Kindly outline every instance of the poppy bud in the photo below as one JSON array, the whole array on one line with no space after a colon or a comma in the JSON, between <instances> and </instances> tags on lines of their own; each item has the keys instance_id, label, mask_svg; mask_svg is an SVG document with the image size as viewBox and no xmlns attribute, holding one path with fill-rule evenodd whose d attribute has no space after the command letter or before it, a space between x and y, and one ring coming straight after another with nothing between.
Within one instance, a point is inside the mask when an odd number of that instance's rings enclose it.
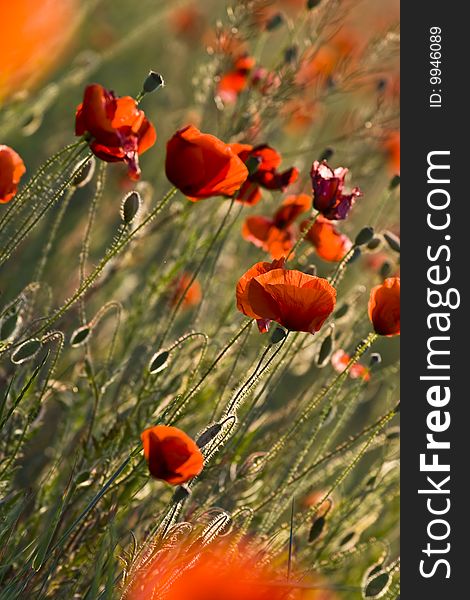
<instances>
[{"instance_id":1,"label":"poppy bud","mask_svg":"<svg viewBox=\"0 0 470 600\"><path fill-rule=\"evenodd\" d=\"M379 571L378 573L374 574L374 576L370 578L364 587L363 592L363 597L373 599L382 597L385 593L389 587L391 583L391 577L389 573L385 571Z\"/></svg>"},{"instance_id":2,"label":"poppy bud","mask_svg":"<svg viewBox=\"0 0 470 600\"><path fill-rule=\"evenodd\" d=\"M355 247L353 251L352 252L351 256L348 261L348 263L352 263L356 261L356 260L360 258L362 253L359 247Z\"/></svg>"},{"instance_id":3,"label":"poppy bud","mask_svg":"<svg viewBox=\"0 0 470 600\"><path fill-rule=\"evenodd\" d=\"M143 84L143 93L145 94L150 93L160 88L166 86L162 75L151 70L145 80Z\"/></svg>"},{"instance_id":4,"label":"poppy bud","mask_svg":"<svg viewBox=\"0 0 470 600\"><path fill-rule=\"evenodd\" d=\"M367 248L370 250L374 250L378 248L380 246L381 242L380 238L379 237L375 237L371 239L367 245Z\"/></svg>"},{"instance_id":5,"label":"poppy bud","mask_svg":"<svg viewBox=\"0 0 470 600\"><path fill-rule=\"evenodd\" d=\"M84 344L88 339L88 338L91 333L91 328L88 324L77 329L73 332L71 336L70 341L71 346L75 348L80 346Z\"/></svg>"},{"instance_id":6,"label":"poppy bud","mask_svg":"<svg viewBox=\"0 0 470 600\"><path fill-rule=\"evenodd\" d=\"M296 61L298 54L298 46L294 45L287 48L284 53L284 59L285 63L290 64L294 63Z\"/></svg>"},{"instance_id":7,"label":"poppy bud","mask_svg":"<svg viewBox=\"0 0 470 600\"><path fill-rule=\"evenodd\" d=\"M93 156L91 159L87 161L75 176L72 182L72 185L77 188L81 188L85 186L90 182L93 177L95 169L96 162Z\"/></svg>"},{"instance_id":8,"label":"poppy bud","mask_svg":"<svg viewBox=\"0 0 470 600\"><path fill-rule=\"evenodd\" d=\"M389 189L392 190L396 188L400 185L400 175L395 175L391 180L389 185Z\"/></svg>"},{"instance_id":9,"label":"poppy bud","mask_svg":"<svg viewBox=\"0 0 470 600\"><path fill-rule=\"evenodd\" d=\"M321 368L325 366L329 361L334 345L334 332L332 328L330 333L324 340L320 348L317 360L317 366Z\"/></svg>"},{"instance_id":10,"label":"poppy bud","mask_svg":"<svg viewBox=\"0 0 470 600\"><path fill-rule=\"evenodd\" d=\"M383 278L388 278L392 271L392 264L388 261L384 261L380 269L380 276Z\"/></svg>"},{"instance_id":11,"label":"poppy bud","mask_svg":"<svg viewBox=\"0 0 470 600\"><path fill-rule=\"evenodd\" d=\"M372 227L364 227L358 234L355 239L354 245L355 244L357 246L361 246L367 244L372 240L374 235L374 231Z\"/></svg>"},{"instance_id":12,"label":"poppy bud","mask_svg":"<svg viewBox=\"0 0 470 600\"><path fill-rule=\"evenodd\" d=\"M333 148L327 147L320 156L320 162L323 161L327 161L331 159L334 154Z\"/></svg>"},{"instance_id":13,"label":"poppy bud","mask_svg":"<svg viewBox=\"0 0 470 600\"><path fill-rule=\"evenodd\" d=\"M313 521L309 534L308 539L308 543L312 543L320 537L323 532L326 521L325 516L320 516Z\"/></svg>"},{"instance_id":14,"label":"poppy bud","mask_svg":"<svg viewBox=\"0 0 470 600\"><path fill-rule=\"evenodd\" d=\"M218 435L222 428L222 424L218 423L214 423L216 424L211 425L199 435L199 436L196 440L196 445L200 448L202 448Z\"/></svg>"},{"instance_id":15,"label":"poppy bud","mask_svg":"<svg viewBox=\"0 0 470 600\"><path fill-rule=\"evenodd\" d=\"M322 0L307 0L307 9L310 10L314 9L315 8L320 5L321 1Z\"/></svg>"},{"instance_id":16,"label":"poppy bud","mask_svg":"<svg viewBox=\"0 0 470 600\"><path fill-rule=\"evenodd\" d=\"M124 198L121 207L121 216L122 220L126 225L130 225L134 220L141 206L141 199L140 194L136 191L132 191Z\"/></svg>"},{"instance_id":17,"label":"poppy bud","mask_svg":"<svg viewBox=\"0 0 470 600\"><path fill-rule=\"evenodd\" d=\"M398 253L400 253L400 238L394 234L388 231L383 232L383 236L387 243L391 249Z\"/></svg>"},{"instance_id":18,"label":"poppy bud","mask_svg":"<svg viewBox=\"0 0 470 600\"><path fill-rule=\"evenodd\" d=\"M151 375L154 375L160 372L166 368L168 364L169 352L167 351L163 351L157 353L153 355L149 363L149 367L148 368Z\"/></svg>"},{"instance_id":19,"label":"poppy bud","mask_svg":"<svg viewBox=\"0 0 470 600\"><path fill-rule=\"evenodd\" d=\"M286 334L285 330L279 327L276 327L271 336L271 342L272 344L276 344L280 342L285 338L287 334Z\"/></svg>"},{"instance_id":20,"label":"poppy bud","mask_svg":"<svg viewBox=\"0 0 470 600\"><path fill-rule=\"evenodd\" d=\"M277 13L271 17L266 24L266 30L268 31L272 31L276 29L281 26L284 21L284 17L283 17L282 13Z\"/></svg>"},{"instance_id":21,"label":"poppy bud","mask_svg":"<svg viewBox=\"0 0 470 600\"><path fill-rule=\"evenodd\" d=\"M36 356L42 346L42 342L38 339L30 339L21 344L17 349L11 356L11 361L15 364L21 364L30 360Z\"/></svg>"},{"instance_id":22,"label":"poppy bud","mask_svg":"<svg viewBox=\"0 0 470 600\"><path fill-rule=\"evenodd\" d=\"M20 319L18 313L12 311L12 313L4 315L0 321L0 340L5 340L9 339L13 337L20 323Z\"/></svg>"},{"instance_id":23,"label":"poppy bud","mask_svg":"<svg viewBox=\"0 0 470 600\"><path fill-rule=\"evenodd\" d=\"M380 364L382 362L382 358L380 354L381 353L372 353L370 357L369 366L371 368L376 365Z\"/></svg>"}]
</instances>

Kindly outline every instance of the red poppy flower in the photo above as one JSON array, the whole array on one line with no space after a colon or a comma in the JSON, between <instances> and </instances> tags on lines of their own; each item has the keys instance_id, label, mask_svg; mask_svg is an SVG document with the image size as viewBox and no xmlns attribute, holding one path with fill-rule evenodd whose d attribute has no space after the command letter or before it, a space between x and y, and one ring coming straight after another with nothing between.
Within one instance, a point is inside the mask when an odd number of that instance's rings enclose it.
<instances>
[{"instance_id":1,"label":"red poppy flower","mask_svg":"<svg viewBox=\"0 0 470 600\"><path fill-rule=\"evenodd\" d=\"M111 91L107 90L99 84L92 84L85 88L83 103L77 107L75 130L77 137L86 134L90 137L90 148L97 157L107 162L123 162L127 164L129 177L135 180L139 178L140 172L138 157L152 146L156 140L156 132L153 126L145 116L144 112L138 108L136 101L128 96L119 98Z\"/></svg>"},{"instance_id":2,"label":"red poppy flower","mask_svg":"<svg viewBox=\"0 0 470 600\"><path fill-rule=\"evenodd\" d=\"M326 261L335 262L340 262L352 247L352 241L345 235L338 231L332 222L325 218L319 215L305 237L312 243L315 248L318 255ZM307 227L308 221L304 221L301 225L302 230Z\"/></svg>"},{"instance_id":3,"label":"red poppy flower","mask_svg":"<svg viewBox=\"0 0 470 600\"><path fill-rule=\"evenodd\" d=\"M270 321L275 321L289 330L313 333L319 330L334 308L336 300L336 290L330 285L326 279L306 274L296 270L281 269L283 262L275 261L271 263L257 263L242 276L238 283L236 292L237 300L237 307L243 314L261 321L264 326L263 330L267 330Z\"/></svg>"},{"instance_id":4,"label":"red poppy flower","mask_svg":"<svg viewBox=\"0 0 470 600\"><path fill-rule=\"evenodd\" d=\"M188 308L195 306L201 301L202 296L201 287L198 281L195 279L186 292L185 291L193 276L189 273L183 273L182 275L174 280L172 284L173 292L170 303L173 307L178 303L183 293L185 293L184 298L182 302L182 307Z\"/></svg>"},{"instance_id":5,"label":"red poppy flower","mask_svg":"<svg viewBox=\"0 0 470 600\"><path fill-rule=\"evenodd\" d=\"M331 363L336 372L342 373L345 369L349 363L351 357L343 350L339 349L332 355L331 359ZM349 372L350 377L353 379L361 378L365 381L370 381L370 370L363 365L359 363L355 363L351 368Z\"/></svg>"},{"instance_id":6,"label":"red poppy flower","mask_svg":"<svg viewBox=\"0 0 470 600\"><path fill-rule=\"evenodd\" d=\"M251 173L244 184L241 188L237 197L237 200L245 204L252 205L258 203L261 198L261 187L270 190L284 190L291 184L297 180L299 173L298 168L292 167L282 172L278 172L277 169L280 165L282 160L281 155L271 147L265 144L254 147L250 145L242 144L232 144L231 147L244 163L250 165Z\"/></svg>"},{"instance_id":7,"label":"red poppy flower","mask_svg":"<svg viewBox=\"0 0 470 600\"><path fill-rule=\"evenodd\" d=\"M273 218L269 218L261 216L252 216L247 218L244 223L242 230L242 236L248 241L261 248L270 254L273 259L281 258L290 252L294 245L296 240L296 235L294 230L292 224L298 215L309 210L311 206L311 198L305 194L301 194L297 196L290 196L285 199Z\"/></svg>"},{"instance_id":8,"label":"red poppy flower","mask_svg":"<svg viewBox=\"0 0 470 600\"><path fill-rule=\"evenodd\" d=\"M239 94L248 87L250 73L255 65L255 59L249 56L245 55L236 60L233 69L222 76L217 87L217 92L221 99L226 103L235 102Z\"/></svg>"},{"instance_id":9,"label":"red poppy flower","mask_svg":"<svg viewBox=\"0 0 470 600\"><path fill-rule=\"evenodd\" d=\"M202 133L192 124L178 131L168 142L165 167L167 179L192 201L196 201L213 196L222 196L231 197L237 192L248 176L248 170L240 158L232 151L231 147L214 136Z\"/></svg>"},{"instance_id":10,"label":"red poppy flower","mask_svg":"<svg viewBox=\"0 0 470 600\"><path fill-rule=\"evenodd\" d=\"M310 174L312 179L313 195L313 200L314 208L320 212L323 216L330 220L342 220L346 218L357 197L363 194L357 186L348 194L343 194L344 182L348 169L340 167L333 171L328 165L326 161L320 162L314 161Z\"/></svg>"},{"instance_id":11,"label":"red poppy flower","mask_svg":"<svg viewBox=\"0 0 470 600\"><path fill-rule=\"evenodd\" d=\"M368 311L369 317L374 327L375 332L380 335L391 336L400 334L400 277L392 277L386 279L381 285L374 287L371 291L368 306Z\"/></svg>"},{"instance_id":12,"label":"red poppy flower","mask_svg":"<svg viewBox=\"0 0 470 600\"><path fill-rule=\"evenodd\" d=\"M26 170L23 162L20 156L12 149L5 145L0 145L0 203L7 203L14 197L17 192L18 184L22 176Z\"/></svg>"},{"instance_id":13,"label":"red poppy flower","mask_svg":"<svg viewBox=\"0 0 470 600\"><path fill-rule=\"evenodd\" d=\"M145 458L150 472L153 477L165 481L170 484L175 485L183 484L199 474L203 467L203 455L194 441L179 428L159 425L147 429L141 433L141 437L143 444Z\"/></svg>"}]
</instances>

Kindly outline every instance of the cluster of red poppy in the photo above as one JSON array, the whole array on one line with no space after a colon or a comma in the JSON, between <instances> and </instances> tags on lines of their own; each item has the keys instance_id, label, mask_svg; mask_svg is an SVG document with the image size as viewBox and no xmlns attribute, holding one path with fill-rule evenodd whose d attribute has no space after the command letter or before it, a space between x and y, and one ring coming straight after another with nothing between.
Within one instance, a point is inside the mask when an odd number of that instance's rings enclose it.
<instances>
[{"instance_id":1,"label":"cluster of red poppy","mask_svg":"<svg viewBox=\"0 0 470 600\"><path fill-rule=\"evenodd\" d=\"M272 255L273 262L257 262L239 279L236 289L237 309L257 322L260 332L267 332L272 321L291 331L317 333L333 312L336 301L336 290L326 279L285 267L285 257L291 251L296 238L293 225L298 216L311 209L311 198L305 194L287 196L272 218L253 216L246 219L243 229L243 236ZM261 189L283 190L299 176L295 166L278 173L282 157L266 144L255 147L241 144L228 144L190 125L178 131L168 140L165 166L167 178L192 201L217 196L231 197L247 204L255 204L261 199ZM92 84L85 89L84 98L76 113L76 135L85 135L93 154L108 162L125 162L131 178L136 179L140 173L138 157L155 143L156 137L155 129L132 97L118 97L98 84ZM332 221L345 219L361 191L356 187L349 193L343 192L347 168L331 169L327 163L314 161L311 172L313 207L320 213L306 235L322 258L332 261L341 260L352 246L350 240L338 231ZM196 444L183 432L173 427L157 426L143 432L144 453L151 475L174 485L183 483L199 474L203 466L203 456ZM370 319L377 334L385 336L397 335L400 331L400 279L395 277L372 289L368 309ZM15 195L19 180L25 170L22 160L10 147L0 145L0 202L7 202ZM190 304L199 302L201 295L199 284L189 285L192 276L184 273L175 283L171 301L175 305L185 293L184 302ZM344 353L335 357L336 368L350 359ZM368 377L366 373L357 366L353 376ZM307 228L305 220L300 227Z\"/></svg>"}]
</instances>

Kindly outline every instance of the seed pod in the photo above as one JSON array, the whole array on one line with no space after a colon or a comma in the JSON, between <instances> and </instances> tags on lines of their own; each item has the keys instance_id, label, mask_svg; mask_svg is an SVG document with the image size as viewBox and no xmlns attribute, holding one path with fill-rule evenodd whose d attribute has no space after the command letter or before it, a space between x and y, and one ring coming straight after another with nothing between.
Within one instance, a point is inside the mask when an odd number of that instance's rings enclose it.
<instances>
[{"instance_id":1,"label":"seed pod","mask_svg":"<svg viewBox=\"0 0 470 600\"><path fill-rule=\"evenodd\" d=\"M384 596L387 592L390 586L392 579L389 573L385 571L380 571L371 578L369 580L365 586L364 585L363 594L364 598L378 599Z\"/></svg>"},{"instance_id":2,"label":"seed pod","mask_svg":"<svg viewBox=\"0 0 470 600\"><path fill-rule=\"evenodd\" d=\"M312 543L320 537L323 532L325 526L326 520L324 516L320 516L314 520L310 529L308 539L308 543Z\"/></svg>"},{"instance_id":3,"label":"seed pod","mask_svg":"<svg viewBox=\"0 0 470 600\"><path fill-rule=\"evenodd\" d=\"M394 234L388 231L383 232L383 236L387 243L391 249L398 253L400 253L400 238Z\"/></svg>"},{"instance_id":4,"label":"seed pod","mask_svg":"<svg viewBox=\"0 0 470 600\"><path fill-rule=\"evenodd\" d=\"M202 448L218 435L222 428L222 426L219 422L214 424L210 425L207 429L202 432L196 440L196 443L199 448Z\"/></svg>"},{"instance_id":5,"label":"seed pod","mask_svg":"<svg viewBox=\"0 0 470 600\"><path fill-rule=\"evenodd\" d=\"M143 84L143 93L145 94L150 93L160 88L160 87L164 87L165 83L162 75L154 71L150 71Z\"/></svg>"},{"instance_id":6,"label":"seed pod","mask_svg":"<svg viewBox=\"0 0 470 600\"><path fill-rule=\"evenodd\" d=\"M266 30L268 31L272 31L276 29L282 25L284 21L284 17L283 17L282 13L277 13L271 17L266 24Z\"/></svg>"},{"instance_id":7,"label":"seed pod","mask_svg":"<svg viewBox=\"0 0 470 600\"><path fill-rule=\"evenodd\" d=\"M358 234L355 239L354 245L355 244L357 246L361 246L367 244L373 239L374 233L374 229L371 227L364 227Z\"/></svg>"},{"instance_id":8,"label":"seed pod","mask_svg":"<svg viewBox=\"0 0 470 600\"><path fill-rule=\"evenodd\" d=\"M389 184L389 189L392 190L396 188L400 185L400 177L399 175L395 175L391 180Z\"/></svg>"},{"instance_id":9,"label":"seed pod","mask_svg":"<svg viewBox=\"0 0 470 600\"><path fill-rule=\"evenodd\" d=\"M70 345L75 348L85 344L88 338L91 333L91 329L89 325L85 325L75 330L72 334L70 340Z\"/></svg>"},{"instance_id":10,"label":"seed pod","mask_svg":"<svg viewBox=\"0 0 470 600\"><path fill-rule=\"evenodd\" d=\"M321 346L319 352L317 359L317 366L321 368L325 366L328 363L334 347L334 332L332 328L327 336L323 341Z\"/></svg>"},{"instance_id":11,"label":"seed pod","mask_svg":"<svg viewBox=\"0 0 470 600\"><path fill-rule=\"evenodd\" d=\"M72 185L77 188L81 188L87 185L91 180L94 174L96 162L92 156L83 166L75 176L72 181Z\"/></svg>"},{"instance_id":12,"label":"seed pod","mask_svg":"<svg viewBox=\"0 0 470 600\"><path fill-rule=\"evenodd\" d=\"M168 364L168 360L170 353L167 351L163 351L157 353L153 355L149 363L149 367L148 368L151 375L154 375L160 372L166 368Z\"/></svg>"},{"instance_id":13,"label":"seed pod","mask_svg":"<svg viewBox=\"0 0 470 600\"><path fill-rule=\"evenodd\" d=\"M271 340L270 340L272 344L276 344L280 342L285 338L287 334L286 334L285 330L280 327L276 327L274 331L271 336Z\"/></svg>"},{"instance_id":14,"label":"seed pod","mask_svg":"<svg viewBox=\"0 0 470 600\"><path fill-rule=\"evenodd\" d=\"M12 355L10 360L15 364L21 364L30 360L34 358L42 347L42 343L41 340L35 338L26 341L20 345Z\"/></svg>"},{"instance_id":15,"label":"seed pod","mask_svg":"<svg viewBox=\"0 0 470 600\"><path fill-rule=\"evenodd\" d=\"M141 199L140 194L136 191L132 191L124 198L121 207L121 217L123 222L127 225L131 224L135 218L141 206Z\"/></svg>"},{"instance_id":16,"label":"seed pod","mask_svg":"<svg viewBox=\"0 0 470 600\"><path fill-rule=\"evenodd\" d=\"M381 242L380 238L379 237L375 237L367 244L367 248L370 250L375 250L380 246Z\"/></svg>"}]
</instances>

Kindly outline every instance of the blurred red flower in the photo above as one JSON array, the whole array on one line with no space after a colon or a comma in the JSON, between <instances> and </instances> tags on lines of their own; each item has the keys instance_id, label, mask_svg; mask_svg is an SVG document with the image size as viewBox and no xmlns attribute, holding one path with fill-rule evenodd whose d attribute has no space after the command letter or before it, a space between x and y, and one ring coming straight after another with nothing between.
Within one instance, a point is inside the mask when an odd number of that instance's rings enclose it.
<instances>
[{"instance_id":1,"label":"blurred red flower","mask_svg":"<svg viewBox=\"0 0 470 600\"><path fill-rule=\"evenodd\" d=\"M326 279L306 274L296 270L289 270L282 268L283 262L275 261L271 263L257 263L240 278L236 288L237 307L243 314L256 319L264 326L263 330L267 330L270 321L274 321L292 331L301 331L313 333L319 330L334 308L336 301L336 290L330 285Z\"/></svg>"},{"instance_id":2,"label":"blurred red flower","mask_svg":"<svg viewBox=\"0 0 470 600\"><path fill-rule=\"evenodd\" d=\"M338 349L331 357L331 363L336 372L342 373L348 365L351 358L343 349ZM370 370L363 365L359 363L355 363L351 368L349 372L350 377L353 379L361 378L365 381L370 381Z\"/></svg>"},{"instance_id":3,"label":"blurred red flower","mask_svg":"<svg viewBox=\"0 0 470 600\"><path fill-rule=\"evenodd\" d=\"M178 303L182 295L184 294L182 305L183 307L188 308L195 306L201 301L202 295L201 287L198 281L194 280L189 287L188 287L193 277L190 273L184 273L174 280L171 286L173 289L173 293L171 297L170 303L173 307ZM185 292L186 288L188 288L186 294Z\"/></svg>"},{"instance_id":4,"label":"blurred red flower","mask_svg":"<svg viewBox=\"0 0 470 600\"><path fill-rule=\"evenodd\" d=\"M339 231L332 222L321 215L318 215L315 221L309 230L306 237L312 244L315 247L317 255L326 261L335 262L340 262L352 247L352 243L350 239ZM300 226L303 231L308 225L308 221L304 221Z\"/></svg>"},{"instance_id":5,"label":"blurred red flower","mask_svg":"<svg viewBox=\"0 0 470 600\"><path fill-rule=\"evenodd\" d=\"M0 145L0 203L7 203L16 195L19 181L26 170L23 162L20 156L11 148L5 145Z\"/></svg>"},{"instance_id":6,"label":"blurred red flower","mask_svg":"<svg viewBox=\"0 0 470 600\"><path fill-rule=\"evenodd\" d=\"M80 3L76 0L16 0L12 2L1 0L0 5L0 23L2 23L2 47L0 89L0 102L17 92L34 88L47 76L60 60L69 46L80 22L79 15Z\"/></svg>"},{"instance_id":7,"label":"blurred red flower","mask_svg":"<svg viewBox=\"0 0 470 600\"><path fill-rule=\"evenodd\" d=\"M173 137L168 141L165 167L167 179L192 201L196 201L213 196L222 196L231 197L237 192L248 176L248 170L244 164L231 147L212 135L202 133L192 124L175 133Z\"/></svg>"},{"instance_id":8,"label":"blurred red flower","mask_svg":"<svg viewBox=\"0 0 470 600\"><path fill-rule=\"evenodd\" d=\"M392 277L386 279L382 284L375 287L371 290L368 306L368 311L369 317L374 327L375 332L381 335L388 336L392 336L400 334L400 277Z\"/></svg>"},{"instance_id":9,"label":"blurred red flower","mask_svg":"<svg viewBox=\"0 0 470 600\"><path fill-rule=\"evenodd\" d=\"M252 216L247 218L243 224L242 235L246 240L261 248L270 254L273 259L280 258L288 254L295 244L296 238L296 234L292 225L298 215L311 209L311 198L305 194L301 194L296 196L288 196L283 202L272 218L261 216Z\"/></svg>"},{"instance_id":10,"label":"blurred red flower","mask_svg":"<svg viewBox=\"0 0 470 600\"><path fill-rule=\"evenodd\" d=\"M150 473L154 478L163 480L172 485L182 484L193 478L201 472L203 467L203 456L197 445L187 434L175 427L159 425L143 430L141 437L143 444L144 454Z\"/></svg>"},{"instance_id":11,"label":"blurred red flower","mask_svg":"<svg viewBox=\"0 0 470 600\"><path fill-rule=\"evenodd\" d=\"M254 147L249 144L231 144L232 149L249 168L250 173L246 181L241 188L237 197L237 201L250 205L254 205L260 201L261 197L261 187L270 190L280 190L284 191L288 186L296 181L300 172L296 167L292 167L282 172L278 172L277 169L280 165L282 160L281 155L275 150L266 144L260 145Z\"/></svg>"},{"instance_id":12,"label":"blurred red flower","mask_svg":"<svg viewBox=\"0 0 470 600\"><path fill-rule=\"evenodd\" d=\"M187 538L178 540L176 536L174 543L164 545L162 550L157 550L154 555L131 571L129 579L131 583L124 596L125 600L303 600L334 600L337 595L329 589L328 583L315 574L302 578L300 585L296 586L296 576L292 575L291 586L286 585L285 576L286 565L283 560L269 561L269 552L255 539L245 539L240 542L235 535L229 534L204 545L190 542Z\"/></svg>"},{"instance_id":13,"label":"blurred red flower","mask_svg":"<svg viewBox=\"0 0 470 600\"><path fill-rule=\"evenodd\" d=\"M140 178L140 171L138 157L152 146L156 140L156 132L153 126L138 107L134 98L127 96L118 98L112 91L107 90L99 84L91 84L85 88L83 103L77 107L76 115L75 134L79 136L86 134L90 137L89 147L97 157L107 162L123 162L127 164L129 177L135 180Z\"/></svg>"},{"instance_id":14,"label":"blurred red flower","mask_svg":"<svg viewBox=\"0 0 470 600\"><path fill-rule=\"evenodd\" d=\"M326 162L314 161L310 174L312 180L314 208L320 212L325 217L330 220L342 220L346 218L357 197L361 197L362 193L358 187L353 188L350 194L343 194L344 182L348 169L342 167L332 170Z\"/></svg>"},{"instance_id":15,"label":"blurred red flower","mask_svg":"<svg viewBox=\"0 0 470 600\"><path fill-rule=\"evenodd\" d=\"M217 93L225 103L231 103L235 102L239 94L248 86L250 74L255 65L255 59L247 55L243 55L234 62L234 68L223 75L220 80L217 87Z\"/></svg>"}]
</instances>

